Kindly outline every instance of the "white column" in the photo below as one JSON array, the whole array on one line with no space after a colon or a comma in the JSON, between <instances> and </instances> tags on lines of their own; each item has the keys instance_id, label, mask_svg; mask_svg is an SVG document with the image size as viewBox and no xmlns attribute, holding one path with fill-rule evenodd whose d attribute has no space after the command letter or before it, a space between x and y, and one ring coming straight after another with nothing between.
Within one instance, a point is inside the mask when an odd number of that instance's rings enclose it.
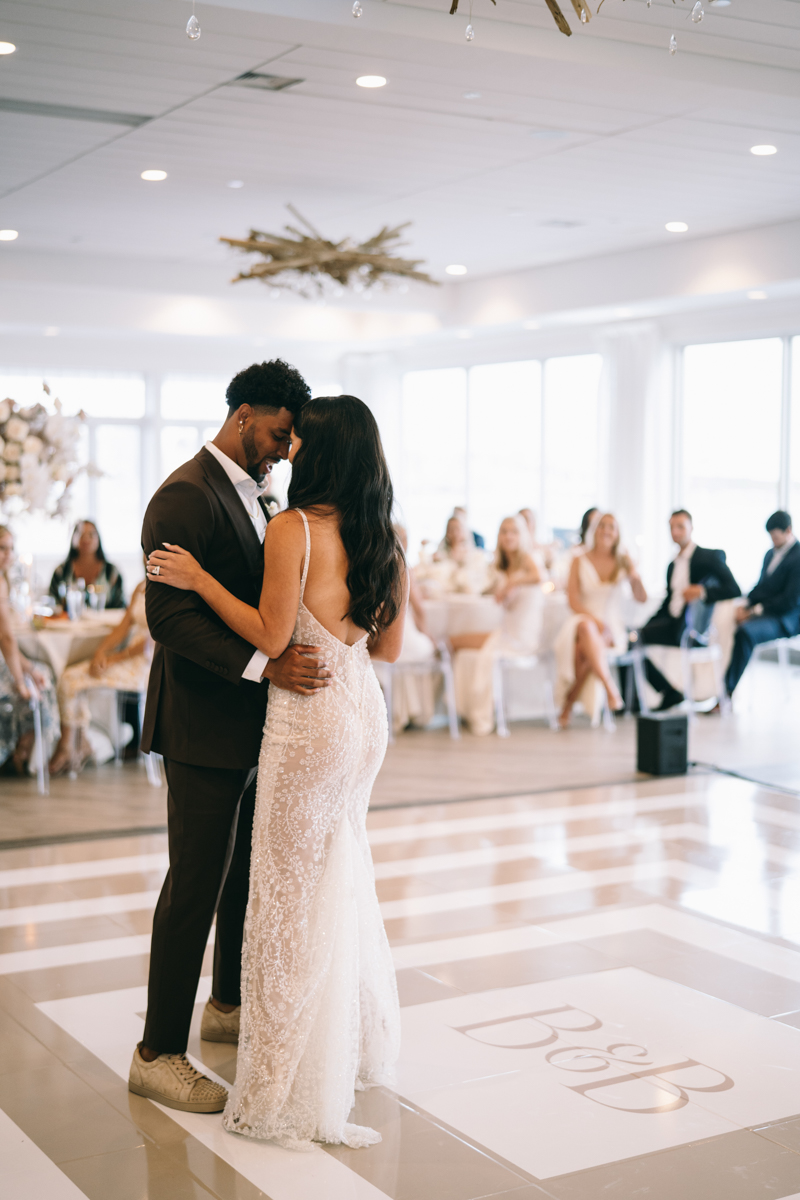
<instances>
[{"instance_id":1,"label":"white column","mask_svg":"<svg viewBox=\"0 0 800 1200\"><path fill-rule=\"evenodd\" d=\"M613 328L605 334L602 347L604 359L602 389L604 422L605 492L607 506L619 519L624 543L639 563L646 585L651 589L663 586L664 570L669 557L668 518L671 502L673 402L671 380L671 355L654 323L639 323Z\"/></svg>"}]
</instances>

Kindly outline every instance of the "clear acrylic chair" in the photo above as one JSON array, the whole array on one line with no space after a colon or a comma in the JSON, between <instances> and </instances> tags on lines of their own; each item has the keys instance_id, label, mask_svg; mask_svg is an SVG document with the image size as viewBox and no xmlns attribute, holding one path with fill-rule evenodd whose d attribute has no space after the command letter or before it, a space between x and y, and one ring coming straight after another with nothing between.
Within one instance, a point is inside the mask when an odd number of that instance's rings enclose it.
<instances>
[{"instance_id":1,"label":"clear acrylic chair","mask_svg":"<svg viewBox=\"0 0 800 1200\"><path fill-rule=\"evenodd\" d=\"M715 605L697 601L687 606L686 623L680 646L684 699L683 707L688 714L690 721L694 721L699 707L693 698L693 666L710 664L714 674L716 697L722 713L730 712L730 700L725 689L721 646L717 640L713 618Z\"/></svg>"},{"instance_id":2,"label":"clear acrylic chair","mask_svg":"<svg viewBox=\"0 0 800 1200\"><path fill-rule=\"evenodd\" d=\"M496 735L505 739L511 735L508 726L506 707L505 670L529 672L537 670L543 671L544 677L542 685L545 711L550 728L554 730L558 728L557 714L555 708L553 682L554 662L552 654L532 655L503 655L496 658L493 665L493 688Z\"/></svg>"},{"instance_id":3,"label":"clear acrylic chair","mask_svg":"<svg viewBox=\"0 0 800 1200\"><path fill-rule=\"evenodd\" d=\"M41 703L38 689L31 675L25 675L25 683L30 695L29 704L33 715L34 733L33 761L37 779L37 789L40 795L49 795L49 772L48 749L44 741L41 716Z\"/></svg>"},{"instance_id":4,"label":"clear acrylic chair","mask_svg":"<svg viewBox=\"0 0 800 1200\"><path fill-rule=\"evenodd\" d=\"M444 696L451 739L456 740L460 738L459 722L456 707L452 663L449 650L445 642L441 641L436 644L438 657L426 659L375 663L376 673L382 688L387 709L389 732L389 744L394 743L395 739L393 722L394 712L393 694L394 688L394 681L398 676L414 674L419 675L441 675L444 686Z\"/></svg>"},{"instance_id":5,"label":"clear acrylic chair","mask_svg":"<svg viewBox=\"0 0 800 1200\"><path fill-rule=\"evenodd\" d=\"M122 731L125 721L125 710L130 696L134 697L138 704L140 734L143 727L147 691L116 690L117 710L117 716L114 745L115 751L115 764L118 768L123 764L125 747L127 743L123 740ZM163 786L162 764L162 756L154 752L145 753L140 750L139 757L144 759L148 782L151 786L158 787Z\"/></svg>"}]
</instances>

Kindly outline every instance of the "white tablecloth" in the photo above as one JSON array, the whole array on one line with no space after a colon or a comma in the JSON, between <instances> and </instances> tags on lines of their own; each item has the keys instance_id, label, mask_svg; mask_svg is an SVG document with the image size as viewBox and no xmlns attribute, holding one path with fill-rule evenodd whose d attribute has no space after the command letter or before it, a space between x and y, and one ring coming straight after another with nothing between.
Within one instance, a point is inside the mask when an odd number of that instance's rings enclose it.
<instances>
[{"instance_id":1,"label":"white tablecloth","mask_svg":"<svg viewBox=\"0 0 800 1200\"><path fill-rule=\"evenodd\" d=\"M460 634L490 632L498 628L502 621L503 609L491 596L455 594L423 601L427 631L434 641ZM542 633L541 652L549 651L561 625L568 615L568 606L565 592L552 591L545 594Z\"/></svg>"},{"instance_id":2,"label":"white tablecloth","mask_svg":"<svg viewBox=\"0 0 800 1200\"><path fill-rule=\"evenodd\" d=\"M49 663L58 682L67 666L91 657L107 635L123 618L125 609L114 609L99 613L87 613L78 621L53 622L40 631L24 625L17 630L17 639L21 650L29 658Z\"/></svg>"}]
</instances>

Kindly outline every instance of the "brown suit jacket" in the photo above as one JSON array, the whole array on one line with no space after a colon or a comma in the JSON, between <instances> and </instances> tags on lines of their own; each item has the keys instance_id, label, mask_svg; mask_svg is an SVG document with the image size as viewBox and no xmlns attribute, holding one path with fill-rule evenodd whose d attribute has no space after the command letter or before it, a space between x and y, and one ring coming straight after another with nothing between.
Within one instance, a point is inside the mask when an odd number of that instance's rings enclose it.
<instances>
[{"instance_id":1,"label":"brown suit jacket","mask_svg":"<svg viewBox=\"0 0 800 1200\"><path fill-rule=\"evenodd\" d=\"M200 766L248 769L257 763L266 710L268 685L241 679L255 648L231 630L197 594L148 581L146 591L146 609L149 628L156 645L150 676L142 735L142 750L160 752L165 758ZM205 569L235 596L253 607L258 606L263 572L263 548L234 486L212 454L204 448L170 476L152 497L143 520L142 547L147 555L167 541L190 551Z\"/></svg>"}]
</instances>

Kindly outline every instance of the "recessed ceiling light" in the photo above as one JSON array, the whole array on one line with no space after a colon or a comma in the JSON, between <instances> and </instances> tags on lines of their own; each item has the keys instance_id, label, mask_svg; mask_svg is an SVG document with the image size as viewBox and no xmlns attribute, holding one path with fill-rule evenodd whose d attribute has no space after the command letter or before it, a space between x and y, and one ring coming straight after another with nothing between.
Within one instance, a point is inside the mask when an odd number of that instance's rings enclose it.
<instances>
[{"instance_id":1,"label":"recessed ceiling light","mask_svg":"<svg viewBox=\"0 0 800 1200\"><path fill-rule=\"evenodd\" d=\"M768 298L766 292L762 290L752 290L747 292L747 297L752 300L765 300Z\"/></svg>"},{"instance_id":2,"label":"recessed ceiling light","mask_svg":"<svg viewBox=\"0 0 800 1200\"><path fill-rule=\"evenodd\" d=\"M379 88L385 86L388 80L384 77L379 75L365 75L357 78L356 81L357 85L363 88Z\"/></svg>"},{"instance_id":3,"label":"recessed ceiling light","mask_svg":"<svg viewBox=\"0 0 800 1200\"><path fill-rule=\"evenodd\" d=\"M227 187L231 189L239 189L244 187L244 181L234 179L227 182Z\"/></svg>"},{"instance_id":4,"label":"recessed ceiling light","mask_svg":"<svg viewBox=\"0 0 800 1200\"><path fill-rule=\"evenodd\" d=\"M683 233L688 231L688 225L683 222L668 222L665 226L666 231L673 233Z\"/></svg>"},{"instance_id":5,"label":"recessed ceiling light","mask_svg":"<svg viewBox=\"0 0 800 1200\"><path fill-rule=\"evenodd\" d=\"M764 144L762 145L756 145L751 147L750 153L757 156L770 156L777 153L777 147L770 144Z\"/></svg>"},{"instance_id":6,"label":"recessed ceiling light","mask_svg":"<svg viewBox=\"0 0 800 1200\"><path fill-rule=\"evenodd\" d=\"M456 337L463 340L472 338L473 334L471 330L458 330L456 333Z\"/></svg>"},{"instance_id":7,"label":"recessed ceiling light","mask_svg":"<svg viewBox=\"0 0 800 1200\"><path fill-rule=\"evenodd\" d=\"M473 100L481 98L481 93L477 91L468 91L463 93L463 98L467 100Z\"/></svg>"},{"instance_id":8,"label":"recessed ceiling light","mask_svg":"<svg viewBox=\"0 0 800 1200\"><path fill-rule=\"evenodd\" d=\"M10 229L0 230L0 241L12 241L18 239L18 231Z\"/></svg>"},{"instance_id":9,"label":"recessed ceiling light","mask_svg":"<svg viewBox=\"0 0 800 1200\"><path fill-rule=\"evenodd\" d=\"M445 267L446 274L457 276L465 275L468 269L465 265L459 264L451 264Z\"/></svg>"},{"instance_id":10,"label":"recessed ceiling light","mask_svg":"<svg viewBox=\"0 0 800 1200\"><path fill-rule=\"evenodd\" d=\"M727 7L731 5L731 0L710 0L711 6L716 7Z\"/></svg>"},{"instance_id":11,"label":"recessed ceiling light","mask_svg":"<svg viewBox=\"0 0 800 1200\"><path fill-rule=\"evenodd\" d=\"M531 319L523 322L523 328L530 330L538 330L541 326L539 321Z\"/></svg>"},{"instance_id":12,"label":"recessed ceiling light","mask_svg":"<svg viewBox=\"0 0 800 1200\"><path fill-rule=\"evenodd\" d=\"M146 170L141 173L141 178L146 181L162 181L167 178L167 172L162 170Z\"/></svg>"},{"instance_id":13,"label":"recessed ceiling light","mask_svg":"<svg viewBox=\"0 0 800 1200\"><path fill-rule=\"evenodd\" d=\"M45 328L44 332L44 336L49 337L54 337L60 335L60 328L55 326L50 326Z\"/></svg>"},{"instance_id":14,"label":"recessed ceiling light","mask_svg":"<svg viewBox=\"0 0 800 1200\"><path fill-rule=\"evenodd\" d=\"M0 55L8 55L14 53L16 50L16 45L10 42L0 41Z\"/></svg>"}]
</instances>

